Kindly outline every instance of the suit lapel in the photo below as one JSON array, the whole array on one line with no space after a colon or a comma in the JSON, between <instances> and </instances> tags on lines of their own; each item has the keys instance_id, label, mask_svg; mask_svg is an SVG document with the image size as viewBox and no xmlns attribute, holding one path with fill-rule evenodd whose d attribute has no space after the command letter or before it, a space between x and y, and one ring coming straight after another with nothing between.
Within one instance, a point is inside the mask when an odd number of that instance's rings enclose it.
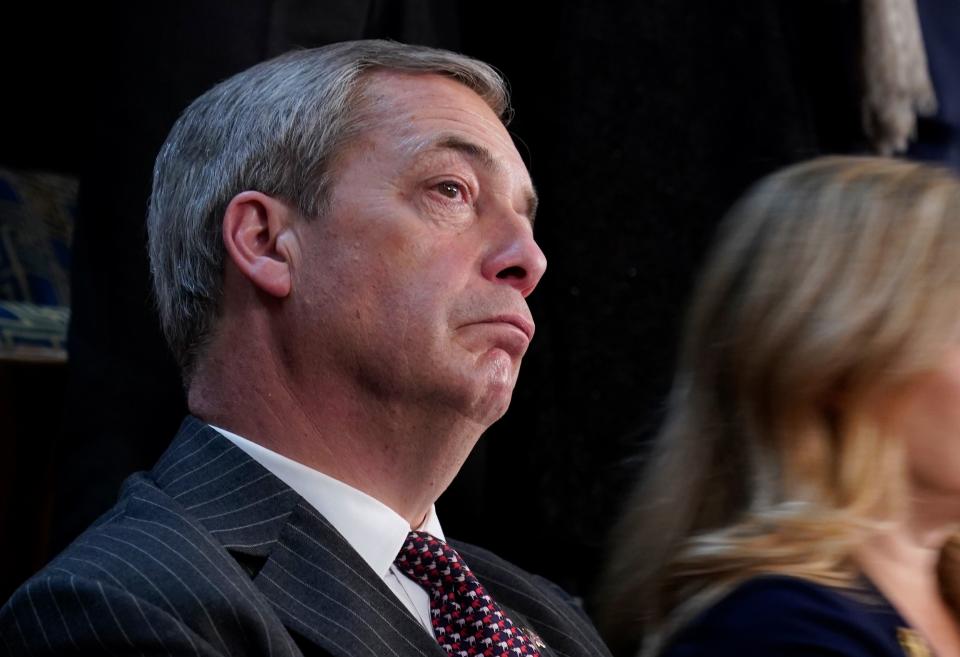
<instances>
[{"instance_id":1,"label":"suit lapel","mask_svg":"<svg viewBox=\"0 0 960 657\"><path fill-rule=\"evenodd\" d=\"M269 558L255 579L256 584L270 600L288 628L335 655L349 656L368 655L378 657L445 654L434 639L406 609L392 592L326 520L302 500L289 520Z\"/></svg>"},{"instance_id":2,"label":"suit lapel","mask_svg":"<svg viewBox=\"0 0 960 657\"><path fill-rule=\"evenodd\" d=\"M501 604L503 612L513 623L515 627L521 632L525 633L530 643L534 645L540 653L541 657L556 657L556 653L547 645L541 641L538 642L539 636L531 629L536 626L526 617L515 609L505 605Z\"/></svg>"},{"instance_id":3,"label":"suit lapel","mask_svg":"<svg viewBox=\"0 0 960 657\"><path fill-rule=\"evenodd\" d=\"M173 444L152 472L155 481L228 550L302 647L304 642L315 644L330 654L340 656L405 657L411 655L446 655L442 649L336 530L302 498L226 438L195 418L186 418Z\"/></svg>"}]
</instances>

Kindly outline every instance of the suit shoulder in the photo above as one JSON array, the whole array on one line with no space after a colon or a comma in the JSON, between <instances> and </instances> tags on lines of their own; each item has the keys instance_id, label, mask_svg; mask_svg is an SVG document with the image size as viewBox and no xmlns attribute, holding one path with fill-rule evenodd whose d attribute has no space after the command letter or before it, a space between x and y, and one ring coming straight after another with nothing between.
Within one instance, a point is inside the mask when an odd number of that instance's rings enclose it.
<instances>
[{"instance_id":1,"label":"suit shoulder","mask_svg":"<svg viewBox=\"0 0 960 657\"><path fill-rule=\"evenodd\" d=\"M92 654L113 654L134 649L145 654L159 654L220 655L210 642L192 629L181 616L156 606L149 601L103 581L84 577L53 569L33 578L23 585L0 610L0 643L7 654L53 655L67 653Z\"/></svg>"},{"instance_id":2,"label":"suit shoulder","mask_svg":"<svg viewBox=\"0 0 960 657\"><path fill-rule=\"evenodd\" d=\"M125 482L118 502L58 555L37 576L43 576L55 573L74 575L125 589L137 589L161 581L160 574L190 568L190 563L209 559L209 553L217 551L215 544L205 532L191 520L183 509L141 473Z\"/></svg>"},{"instance_id":3,"label":"suit shoulder","mask_svg":"<svg viewBox=\"0 0 960 657\"><path fill-rule=\"evenodd\" d=\"M41 646L51 632L62 640L75 638L79 627L89 637L114 637L124 646L128 636L137 649L179 641L188 647L186 654L244 654L245 649L267 642L278 621L265 611L268 607L243 569L211 534L196 522L188 512L145 477L139 475L125 483L119 502L17 591L2 611L2 633L22 641L23 627L30 628L25 637ZM139 621L149 633L143 634L130 629Z\"/></svg>"},{"instance_id":4,"label":"suit shoulder","mask_svg":"<svg viewBox=\"0 0 960 657\"><path fill-rule=\"evenodd\" d=\"M892 618L885 619L854 598L851 593L798 578L785 576L763 576L746 580L682 628L664 654L669 657L683 657L702 654L721 655L793 655L902 656L896 637L896 628Z\"/></svg>"}]
</instances>

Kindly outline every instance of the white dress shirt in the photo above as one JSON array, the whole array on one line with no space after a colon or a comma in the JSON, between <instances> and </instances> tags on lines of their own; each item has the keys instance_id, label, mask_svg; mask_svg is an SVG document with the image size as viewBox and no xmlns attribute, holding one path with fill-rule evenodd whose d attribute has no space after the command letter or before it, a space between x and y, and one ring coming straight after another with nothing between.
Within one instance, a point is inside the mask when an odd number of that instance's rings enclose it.
<instances>
[{"instance_id":1,"label":"white dress shirt","mask_svg":"<svg viewBox=\"0 0 960 657\"><path fill-rule=\"evenodd\" d=\"M427 592L397 569L393 562L399 553L411 528L408 521L378 500L351 486L224 429L210 425L301 496L333 525L360 556L368 564L415 617L419 619L428 632L433 635ZM427 532L441 540L445 539L432 504L429 512L418 530Z\"/></svg>"}]
</instances>

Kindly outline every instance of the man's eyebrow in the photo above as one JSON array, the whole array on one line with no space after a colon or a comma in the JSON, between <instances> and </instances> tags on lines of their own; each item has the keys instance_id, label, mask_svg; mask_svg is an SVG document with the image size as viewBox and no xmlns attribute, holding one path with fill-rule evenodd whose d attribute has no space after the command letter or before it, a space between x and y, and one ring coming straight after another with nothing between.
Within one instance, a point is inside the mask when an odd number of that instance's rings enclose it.
<instances>
[{"instance_id":1,"label":"man's eyebrow","mask_svg":"<svg viewBox=\"0 0 960 657\"><path fill-rule=\"evenodd\" d=\"M444 135L428 146L428 149L447 149L459 152L476 162L483 168L495 174L503 172L503 165L483 146L454 135ZM533 225L539 201L534 189L530 188L526 195L524 214Z\"/></svg>"}]
</instances>

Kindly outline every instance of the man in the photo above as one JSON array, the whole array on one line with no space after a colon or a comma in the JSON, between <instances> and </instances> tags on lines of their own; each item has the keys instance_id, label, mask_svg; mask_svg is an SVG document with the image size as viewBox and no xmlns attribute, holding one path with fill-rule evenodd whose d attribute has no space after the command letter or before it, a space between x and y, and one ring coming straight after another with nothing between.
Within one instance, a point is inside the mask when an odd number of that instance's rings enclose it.
<instances>
[{"instance_id":1,"label":"man","mask_svg":"<svg viewBox=\"0 0 960 657\"><path fill-rule=\"evenodd\" d=\"M503 124L509 108L502 81L489 66L453 53L371 40L288 54L226 80L193 103L179 119L157 159L149 218L150 251L158 303L166 336L182 367L192 414L154 470L128 479L117 506L14 595L0 613L0 634L9 653L310 654L349 655L606 655L605 649L581 611L557 588L475 547L446 543L432 504L454 476L481 433L504 413L534 327L525 300L542 276L546 262L531 233L537 200L525 168ZM519 512L490 499L507 530L528 541Z\"/></svg>"}]
</instances>

